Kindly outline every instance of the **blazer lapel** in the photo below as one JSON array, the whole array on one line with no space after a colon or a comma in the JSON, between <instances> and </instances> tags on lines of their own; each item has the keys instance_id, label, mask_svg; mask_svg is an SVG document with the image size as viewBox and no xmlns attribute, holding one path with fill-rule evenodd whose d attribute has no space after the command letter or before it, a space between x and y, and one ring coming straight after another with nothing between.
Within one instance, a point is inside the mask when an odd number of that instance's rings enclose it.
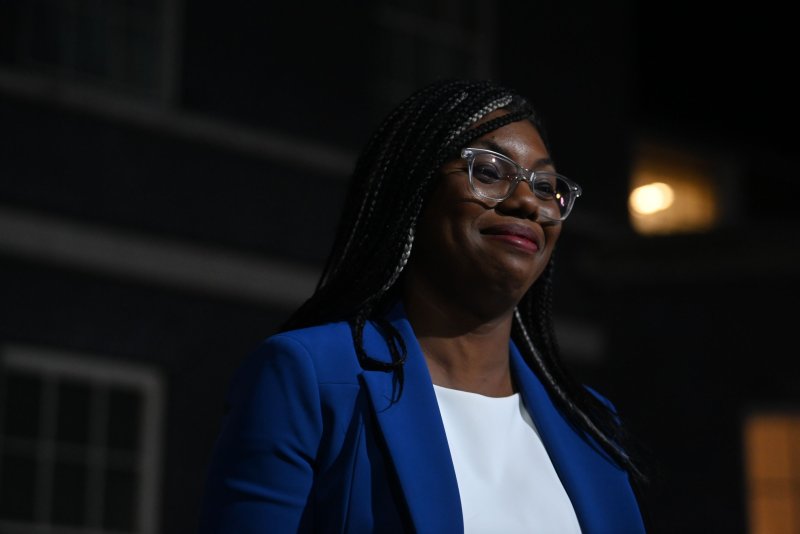
<instances>
[{"instance_id":1,"label":"blazer lapel","mask_svg":"<svg viewBox=\"0 0 800 534\"><path fill-rule=\"evenodd\" d=\"M511 366L525 404L562 483L570 498L584 534L595 532L643 532L640 516L625 472L613 463L591 439L582 437L556 408L543 385L522 358L512 341L511 348Z\"/></svg>"},{"instance_id":2,"label":"blazer lapel","mask_svg":"<svg viewBox=\"0 0 800 534\"><path fill-rule=\"evenodd\" d=\"M382 433L408 507L411 519L417 532L463 532L463 522L457 482L444 429L429 372L420 347L399 303L387 317L402 336L407 350L403 386L400 391L394 372L366 371L362 374ZM373 358L390 361L389 351L380 333L370 323L364 333L365 350Z\"/></svg>"}]
</instances>

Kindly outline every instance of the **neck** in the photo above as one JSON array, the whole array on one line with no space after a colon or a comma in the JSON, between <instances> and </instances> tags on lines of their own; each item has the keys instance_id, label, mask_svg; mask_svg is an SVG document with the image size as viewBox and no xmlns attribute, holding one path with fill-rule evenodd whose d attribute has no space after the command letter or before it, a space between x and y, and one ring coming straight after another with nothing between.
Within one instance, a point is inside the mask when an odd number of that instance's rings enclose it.
<instances>
[{"instance_id":1,"label":"neck","mask_svg":"<svg viewBox=\"0 0 800 534\"><path fill-rule=\"evenodd\" d=\"M513 313L513 305L502 311L487 317L479 302L474 306L444 298L437 292L422 284L415 283L413 291L405 291L404 304L407 315L422 349L434 384L445 387L496 397L508 396L514 393L509 360L509 346Z\"/></svg>"}]
</instances>

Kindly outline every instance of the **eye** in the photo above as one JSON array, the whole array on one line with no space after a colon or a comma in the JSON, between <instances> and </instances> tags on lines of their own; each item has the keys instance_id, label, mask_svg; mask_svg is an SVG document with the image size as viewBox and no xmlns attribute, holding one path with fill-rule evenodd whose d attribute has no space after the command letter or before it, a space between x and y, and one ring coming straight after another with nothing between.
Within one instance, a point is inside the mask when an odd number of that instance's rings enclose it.
<instances>
[{"instance_id":1,"label":"eye","mask_svg":"<svg viewBox=\"0 0 800 534\"><path fill-rule=\"evenodd\" d=\"M474 158L472 168L473 179L481 183L488 185L498 184L500 182L508 182L514 179L516 168L514 164L492 154L480 153Z\"/></svg>"},{"instance_id":2,"label":"eye","mask_svg":"<svg viewBox=\"0 0 800 534\"><path fill-rule=\"evenodd\" d=\"M538 173L535 175L533 191L541 198L550 200L555 196L557 189L557 185L556 183L557 179L555 175L548 173Z\"/></svg>"},{"instance_id":3,"label":"eye","mask_svg":"<svg viewBox=\"0 0 800 534\"><path fill-rule=\"evenodd\" d=\"M500 170L496 165L489 163L480 163L476 161L473 165L472 174L473 172L473 177L483 183L490 184L498 182L504 178Z\"/></svg>"}]
</instances>

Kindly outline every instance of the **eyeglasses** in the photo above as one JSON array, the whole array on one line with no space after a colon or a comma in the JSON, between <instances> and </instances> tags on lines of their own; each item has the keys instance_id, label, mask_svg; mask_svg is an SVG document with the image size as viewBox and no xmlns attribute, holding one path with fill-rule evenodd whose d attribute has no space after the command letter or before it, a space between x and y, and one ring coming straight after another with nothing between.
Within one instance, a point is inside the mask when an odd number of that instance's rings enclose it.
<instances>
[{"instance_id":1,"label":"eyeglasses","mask_svg":"<svg viewBox=\"0 0 800 534\"><path fill-rule=\"evenodd\" d=\"M580 186L562 175L547 171L533 171L526 169L504 155L487 149L473 148L464 148L461 153L461 157L467 160L470 187L476 196L501 203L512 195L520 181L527 182L535 196L541 201L539 214L551 220L560 221L566 219L572 209L576 198L583 194Z\"/></svg>"}]
</instances>

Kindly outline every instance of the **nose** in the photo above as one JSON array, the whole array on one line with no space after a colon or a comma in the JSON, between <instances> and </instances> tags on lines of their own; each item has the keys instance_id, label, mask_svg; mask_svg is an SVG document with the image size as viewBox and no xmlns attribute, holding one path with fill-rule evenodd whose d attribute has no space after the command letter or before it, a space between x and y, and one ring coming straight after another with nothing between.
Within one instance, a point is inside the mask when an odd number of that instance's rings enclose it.
<instances>
[{"instance_id":1,"label":"nose","mask_svg":"<svg viewBox=\"0 0 800 534\"><path fill-rule=\"evenodd\" d=\"M548 216L548 201L539 198L533 191L531 181L527 179L520 179L517 183L511 195L496 206L496 210L509 215L541 222L540 219L547 220L552 219L552 216Z\"/></svg>"}]
</instances>

